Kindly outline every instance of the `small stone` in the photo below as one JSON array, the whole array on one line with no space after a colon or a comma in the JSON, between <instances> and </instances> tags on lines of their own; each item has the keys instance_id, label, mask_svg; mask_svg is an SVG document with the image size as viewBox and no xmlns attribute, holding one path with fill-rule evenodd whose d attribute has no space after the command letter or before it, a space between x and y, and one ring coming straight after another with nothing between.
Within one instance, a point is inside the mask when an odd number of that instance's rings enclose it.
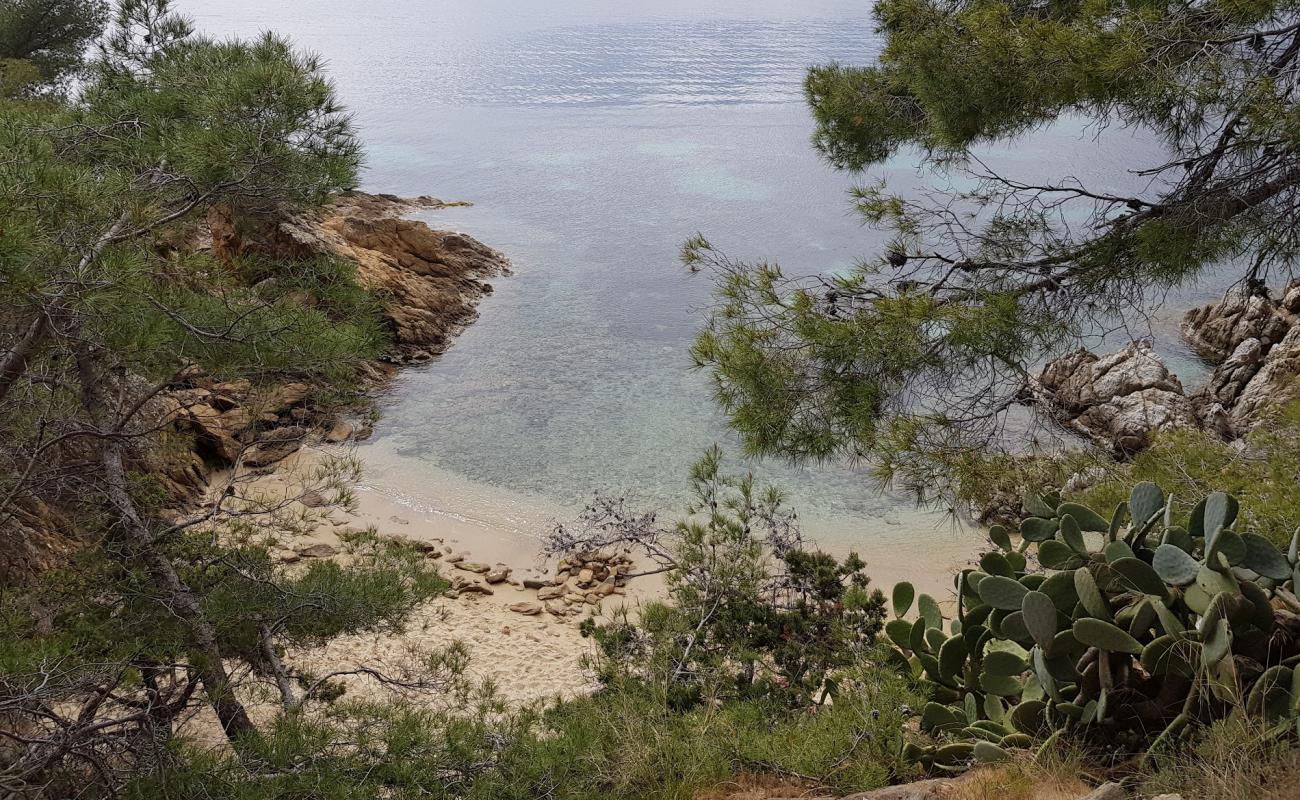
<instances>
[{"instance_id":1,"label":"small stone","mask_svg":"<svg viewBox=\"0 0 1300 800\"><path fill-rule=\"evenodd\" d=\"M485 575L485 580L490 584L498 584L506 581L509 576L510 572L509 568L499 568L488 571Z\"/></svg>"},{"instance_id":2,"label":"small stone","mask_svg":"<svg viewBox=\"0 0 1300 800\"><path fill-rule=\"evenodd\" d=\"M491 566L480 562L468 562L460 560L453 563L457 569L479 574L486 574L492 570Z\"/></svg>"},{"instance_id":3,"label":"small stone","mask_svg":"<svg viewBox=\"0 0 1300 800\"><path fill-rule=\"evenodd\" d=\"M446 556L445 562L451 564L457 564L464 560L464 556L460 554L455 554L453 553ZM450 548L447 550L450 551Z\"/></svg>"},{"instance_id":4,"label":"small stone","mask_svg":"<svg viewBox=\"0 0 1300 800\"><path fill-rule=\"evenodd\" d=\"M594 573L592 569L588 568L584 568L577 574L577 581L579 585L583 585L590 584L594 577Z\"/></svg>"},{"instance_id":5,"label":"small stone","mask_svg":"<svg viewBox=\"0 0 1300 800\"><path fill-rule=\"evenodd\" d=\"M277 557L280 562L288 564L294 563L300 560L301 556L295 551L286 549L278 552Z\"/></svg>"},{"instance_id":6,"label":"small stone","mask_svg":"<svg viewBox=\"0 0 1300 800\"><path fill-rule=\"evenodd\" d=\"M327 543L315 543L299 547L295 549L300 556L310 558L324 558L336 555L338 551L336 547Z\"/></svg>"},{"instance_id":7,"label":"small stone","mask_svg":"<svg viewBox=\"0 0 1300 800\"><path fill-rule=\"evenodd\" d=\"M608 579L593 588L592 593L600 597L607 596L615 592L616 587L612 579Z\"/></svg>"},{"instance_id":8,"label":"small stone","mask_svg":"<svg viewBox=\"0 0 1300 800\"><path fill-rule=\"evenodd\" d=\"M1107 782L1098 787L1090 793L1084 796L1081 800L1126 800L1127 794L1120 784L1113 782Z\"/></svg>"},{"instance_id":9,"label":"small stone","mask_svg":"<svg viewBox=\"0 0 1300 800\"><path fill-rule=\"evenodd\" d=\"M324 439L327 442L335 444L343 442L352 436L355 427L349 422L345 420L338 420L325 435Z\"/></svg>"},{"instance_id":10,"label":"small stone","mask_svg":"<svg viewBox=\"0 0 1300 800\"><path fill-rule=\"evenodd\" d=\"M539 614L546 608L542 603L529 601L525 601L512 604L508 607L510 611L528 616L534 616Z\"/></svg>"},{"instance_id":11,"label":"small stone","mask_svg":"<svg viewBox=\"0 0 1300 800\"><path fill-rule=\"evenodd\" d=\"M524 578L522 584L525 589L536 590L542 589L550 585L550 582L544 579L532 578Z\"/></svg>"},{"instance_id":12,"label":"small stone","mask_svg":"<svg viewBox=\"0 0 1300 800\"><path fill-rule=\"evenodd\" d=\"M538 600L543 601L561 598L564 594L564 588L559 586L547 586L538 590L537 595Z\"/></svg>"}]
</instances>

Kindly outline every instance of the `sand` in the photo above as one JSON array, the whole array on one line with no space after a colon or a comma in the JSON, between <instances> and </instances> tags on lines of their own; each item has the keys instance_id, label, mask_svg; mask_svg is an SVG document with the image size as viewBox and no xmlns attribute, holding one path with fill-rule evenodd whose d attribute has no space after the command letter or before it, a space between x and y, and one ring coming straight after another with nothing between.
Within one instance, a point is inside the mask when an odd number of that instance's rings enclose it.
<instances>
[{"instance_id":1,"label":"sand","mask_svg":"<svg viewBox=\"0 0 1300 800\"><path fill-rule=\"evenodd\" d=\"M418 607L402 632L344 636L322 648L288 653L294 664L316 671L344 670L364 665L397 668L414 650L443 647L457 640L469 654L468 675L475 680L490 679L500 699L514 706L590 692L596 688L593 672L583 663L593 652L593 643L579 634L579 621L589 615L608 619L619 607L634 610L643 602L664 596L663 582L657 579L635 579L624 594L607 597L599 607L582 607L582 614L561 618L545 613L529 617L508 609L511 604L536 600L536 593L518 585L522 578L547 576L549 566L538 557L539 540L468 518L423 511L397 502L379 488L360 485L361 470L344 481L353 497L349 510L288 501L283 512L298 522L298 534L281 541L283 548L299 551L314 543L342 549L341 534L370 528L382 535L434 543L441 552L462 554L466 560L511 567L510 583L494 584L491 596L464 594L457 598L437 598ZM905 578L944 602L951 598L952 571L972 558L979 541L974 537L955 537L950 545L926 548L925 557L910 548L883 547L878 554L866 554L873 583L887 592L894 582ZM238 476L237 495L275 503L301 494L305 482L325 465L353 458L349 447L322 445L305 447L267 473ZM367 677L345 677L349 692L365 695L385 691ZM449 577L459 572L443 558L440 571ZM305 557L290 568L299 568L311 560ZM215 491L225 488L218 480Z\"/></svg>"}]
</instances>

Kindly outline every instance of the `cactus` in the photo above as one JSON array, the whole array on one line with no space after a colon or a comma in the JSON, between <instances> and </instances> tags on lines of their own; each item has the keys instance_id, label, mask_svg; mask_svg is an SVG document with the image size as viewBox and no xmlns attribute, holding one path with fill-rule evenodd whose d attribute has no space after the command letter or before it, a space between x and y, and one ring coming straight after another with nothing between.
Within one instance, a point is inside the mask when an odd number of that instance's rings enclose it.
<instances>
[{"instance_id":1,"label":"cactus","mask_svg":"<svg viewBox=\"0 0 1300 800\"><path fill-rule=\"evenodd\" d=\"M1160 545L1156 550L1152 559L1152 567L1164 583L1174 586L1184 586L1195 581L1201 566L1199 562L1181 548L1169 543Z\"/></svg>"},{"instance_id":2,"label":"cactus","mask_svg":"<svg viewBox=\"0 0 1300 800\"><path fill-rule=\"evenodd\" d=\"M1277 627L1286 621L1279 609L1293 603L1300 567L1300 530L1285 553L1257 533L1237 530L1238 503L1232 496L1216 492L1198 503L1187 520L1175 519L1172 503L1155 483L1140 483L1107 519L1090 509L1046 494L1027 493L1019 546L1004 527L989 532L995 548L955 579L959 602L949 638L936 601L921 595L918 620L905 620L916 592L904 583L893 592L896 618L885 625L888 638L899 650L893 657L930 681L935 697L922 713L921 730L935 741L929 745L908 744L907 757L947 773L1069 734L1131 755L1165 743L1235 707L1282 732L1300 733L1300 640ZM1090 548L1085 532L1102 534L1099 550Z\"/></svg>"}]
</instances>

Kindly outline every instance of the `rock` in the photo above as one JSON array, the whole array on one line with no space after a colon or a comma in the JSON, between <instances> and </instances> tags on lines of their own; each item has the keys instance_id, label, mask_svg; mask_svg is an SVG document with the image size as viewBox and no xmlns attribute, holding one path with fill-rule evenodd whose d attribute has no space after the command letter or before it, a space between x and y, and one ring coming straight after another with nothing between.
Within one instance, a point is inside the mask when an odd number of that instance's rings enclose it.
<instances>
[{"instance_id":1,"label":"rock","mask_svg":"<svg viewBox=\"0 0 1300 800\"><path fill-rule=\"evenodd\" d=\"M1154 796L1150 800L1183 800L1182 795L1175 793L1167 793Z\"/></svg>"},{"instance_id":2,"label":"rock","mask_svg":"<svg viewBox=\"0 0 1300 800\"><path fill-rule=\"evenodd\" d=\"M1300 325L1292 328L1282 340L1268 351L1260 367L1242 388L1229 414L1232 423L1239 430L1247 429L1265 420L1274 412L1293 400L1300 399L1300 356Z\"/></svg>"},{"instance_id":3,"label":"rock","mask_svg":"<svg viewBox=\"0 0 1300 800\"><path fill-rule=\"evenodd\" d=\"M1103 784L1079 800L1126 800L1127 796L1126 792L1120 784L1112 782L1108 782Z\"/></svg>"},{"instance_id":4,"label":"rock","mask_svg":"<svg viewBox=\"0 0 1300 800\"><path fill-rule=\"evenodd\" d=\"M303 505L309 508L318 508L324 506L326 502L325 498L319 493L315 491L308 491L299 498L299 502Z\"/></svg>"},{"instance_id":5,"label":"rock","mask_svg":"<svg viewBox=\"0 0 1300 800\"><path fill-rule=\"evenodd\" d=\"M592 569L588 568L584 568L578 572L576 581L579 586L585 586L590 585L594 578L594 573Z\"/></svg>"},{"instance_id":6,"label":"rock","mask_svg":"<svg viewBox=\"0 0 1300 800\"><path fill-rule=\"evenodd\" d=\"M312 543L295 548L297 553L303 557L312 558L324 558L333 556L338 553L338 549L334 546L327 543Z\"/></svg>"},{"instance_id":7,"label":"rock","mask_svg":"<svg viewBox=\"0 0 1300 800\"><path fill-rule=\"evenodd\" d=\"M612 594L617 590L613 579L608 579L593 588L591 594L595 595L598 597L604 597Z\"/></svg>"},{"instance_id":8,"label":"rock","mask_svg":"<svg viewBox=\"0 0 1300 800\"><path fill-rule=\"evenodd\" d=\"M479 574L486 574L492 570L491 566L480 562L468 562L459 560L453 563L456 569Z\"/></svg>"},{"instance_id":9,"label":"rock","mask_svg":"<svg viewBox=\"0 0 1300 800\"><path fill-rule=\"evenodd\" d=\"M522 579L522 584L523 588L531 590L539 590L551 585L549 580L529 577Z\"/></svg>"},{"instance_id":10,"label":"rock","mask_svg":"<svg viewBox=\"0 0 1300 800\"><path fill-rule=\"evenodd\" d=\"M841 800L943 800L948 797L950 789L955 781L948 779L930 779L851 795Z\"/></svg>"},{"instance_id":11,"label":"rock","mask_svg":"<svg viewBox=\"0 0 1300 800\"><path fill-rule=\"evenodd\" d=\"M304 258L330 254L355 262L359 283L390 298L383 312L394 343L393 359L419 362L443 351L457 331L474 318L477 301L492 290L482 279L509 273L509 261L501 254L464 234L433 230L423 223L401 218L420 203L355 192L340 195L324 208L297 213L283 212L236 219L230 206L218 205L207 215L213 254L222 261L253 253L279 258Z\"/></svg>"},{"instance_id":12,"label":"rock","mask_svg":"<svg viewBox=\"0 0 1300 800\"><path fill-rule=\"evenodd\" d=\"M452 589L462 594L469 593L475 593L485 595L490 595L494 594L493 590L485 584L479 583L476 579L461 575L456 575L451 578L452 584Z\"/></svg>"},{"instance_id":13,"label":"rock","mask_svg":"<svg viewBox=\"0 0 1300 800\"><path fill-rule=\"evenodd\" d=\"M412 539L414 540L407 540L408 544L419 552L438 558L442 555L439 544L436 541Z\"/></svg>"},{"instance_id":14,"label":"rock","mask_svg":"<svg viewBox=\"0 0 1300 800\"><path fill-rule=\"evenodd\" d=\"M1123 453L1137 452L1149 445L1151 432L1181 427L1194 427L1199 424L1192 404L1184 395L1181 383L1151 349L1150 342L1132 342L1116 353L1100 357L1082 348L1045 365L1035 388L1035 394L1047 407L1050 414L1066 428Z\"/></svg>"},{"instance_id":15,"label":"rock","mask_svg":"<svg viewBox=\"0 0 1300 800\"><path fill-rule=\"evenodd\" d=\"M498 584L504 582L508 579L510 572L510 568L498 568L488 571L485 575L485 579L488 584Z\"/></svg>"},{"instance_id":16,"label":"rock","mask_svg":"<svg viewBox=\"0 0 1300 800\"><path fill-rule=\"evenodd\" d=\"M282 460L298 450L304 443L307 431L303 428L294 426L273 429L263 434L243 458L243 464L254 468L268 466Z\"/></svg>"},{"instance_id":17,"label":"rock","mask_svg":"<svg viewBox=\"0 0 1300 800\"><path fill-rule=\"evenodd\" d=\"M1217 363L1227 359L1240 343L1248 339L1258 339L1266 351L1281 340L1295 323L1286 317L1296 311L1285 306L1300 294L1300 281L1294 281L1283 290L1283 303L1275 302L1264 287L1231 289L1218 303L1189 310L1183 317L1182 331L1189 342L1198 352L1211 361Z\"/></svg>"},{"instance_id":18,"label":"rock","mask_svg":"<svg viewBox=\"0 0 1300 800\"><path fill-rule=\"evenodd\" d=\"M326 442L335 444L344 442L352 436L354 432L354 426L349 422L345 420L338 420L323 437Z\"/></svg>"},{"instance_id":19,"label":"rock","mask_svg":"<svg viewBox=\"0 0 1300 800\"><path fill-rule=\"evenodd\" d=\"M313 393L313 387L309 384L297 382L280 385L264 398L262 411L272 413L279 413L300 405Z\"/></svg>"},{"instance_id":20,"label":"rock","mask_svg":"<svg viewBox=\"0 0 1300 800\"><path fill-rule=\"evenodd\" d=\"M298 562L301 558L300 554L292 550L285 549L277 552L277 558L281 563L290 564Z\"/></svg>"},{"instance_id":21,"label":"rock","mask_svg":"<svg viewBox=\"0 0 1300 800\"><path fill-rule=\"evenodd\" d=\"M464 556L460 554L451 553L451 548L445 548L448 553L444 560L447 563L455 565L464 560Z\"/></svg>"},{"instance_id":22,"label":"rock","mask_svg":"<svg viewBox=\"0 0 1300 800\"><path fill-rule=\"evenodd\" d=\"M238 408L223 412L207 404L192 404L182 398L172 418L184 423L194 432L199 454L207 460L214 460L223 464L233 463L245 446L237 437L249 424L247 412Z\"/></svg>"},{"instance_id":23,"label":"rock","mask_svg":"<svg viewBox=\"0 0 1300 800\"><path fill-rule=\"evenodd\" d=\"M513 612L529 616L534 616L540 614L546 607L540 602L523 601L509 605L509 610Z\"/></svg>"},{"instance_id":24,"label":"rock","mask_svg":"<svg viewBox=\"0 0 1300 800\"><path fill-rule=\"evenodd\" d=\"M1191 310L1184 317L1183 332L1195 348L1217 365L1205 385L1192 397L1203 426L1226 437L1238 436L1268 418L1273 411L1300 396L1300 387L1294 379L1300 371L1300 340L1296 332L1300 324L1300 281L1299 277L1285 286L1276 300L1265 287L1234 288L1218 303Z\"/></svg>"},{"instance_id":25,"label":"rock","mask_svg":"<svg viewBox=\"0 0 1300 800\"><path fill-rule=\"evenodd\" d=\"M547 586L538 590L537 595L538 600L543 601L557 599L561 598L565 593L564 587L560 586Z\"/></svg>"},{"instance_id":26,"label":"rock","mask_svg":"<svg viewBox=\"0 0 1300 800\"><path fill-rule=\"evenodd\" d=\"M554 616L561 617L567 616L568 612L567 607L548 601L543 604L545 610Z\"/></svg>"}]
</instances>

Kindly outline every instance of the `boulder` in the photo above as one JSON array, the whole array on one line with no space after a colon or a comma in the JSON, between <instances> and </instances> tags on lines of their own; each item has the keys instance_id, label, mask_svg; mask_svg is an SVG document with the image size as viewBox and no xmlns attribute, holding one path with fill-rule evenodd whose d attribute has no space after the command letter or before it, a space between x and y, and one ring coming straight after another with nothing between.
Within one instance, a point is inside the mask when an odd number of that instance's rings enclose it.
<instances>
[{"instance_id":1,"label":"boulder","mask_svg":"<svg viewBox=\"0 0 1300 800\"><path fill-rule=\"evenodd\" d=\"M1295 323L1287 317L1296 312L1297 308L1287 308L1288 304L1300 305L1300 281L1293 281L1284 289L1282 302L1275 301L1265 287L1236 287L1227 293L1220 302L1192 309L1185 313L1182 324L1182 330L1187 340L1202 356L1215 363L1219 363L1230 356L1240 343L1248 339L1259 339L1265 351L1281 340Z\"/></svg>"},{"instance_id":2,"label":"boulder","mask_svg":"<svg viewBox=\"0 0 1300 800\"><path fill-rule=\"evenodd\" d=\"M485 595L490 595L494 594L493 590L485 584L481 583L475 578L458 574L451 577L452 589L462 594L473 593Z\"/></svg>"},{"instance_id":3,"label":"boulder","mask_svg":"<svg viewBox=\"0 0 1300 800\"><path fill-rule=\"evenodd\" d=\"M1083 348L1046 364L1035 386L1035 395L1047 408L1051 416L1068 429L1122 453L1138 452L1149 445L1151 431L1199 425L1194 408L1184 393L1182 385L1153 351L1149 341L1131 343L1115 353L1100 357Z\"/></svg>"},{"instance_id":4,"label":"boulder","mask_svg":"<svg viewBox=\"0 0 1300 800\"><path fill-rule=\"evenodd\" d=\"M510 605L509 610L513 612L529 616L534 616L540 614L546 607L540 602L525 601L515 603Z\"/></svg>"},{"instance_id":5,"label":"boulder","mask_svg":"<svg viewBox=\"0 0 1300 800\"><path fill-rule=\"evenodd\" d=\"M939 778L898 785L851 795L841 800L944 800L948 797L955 780Z\"/></svg>"},{"instance_id":6,"label":"boulder","mask_svg":"<svg viewBox=\"0 0 1300 800\"><path fill-rule=\"evenodd\" d=\"M264 467L279 462L298 450L304 442L307 432L305 428L292 426L273 429L262 434L257 441L246 453L243 459L243 465L255 468Z\"/></svg>"},{"instance_id":7,"label":"boulder","mask_svg":"<svg viewBox=\"0 0 1300 800\"><path fill-rule=\"evenodd\" d=\"M299 502L303 505L309 508L318 508L326 505L326 500L318 491L308 491L299 497Z\"/></svg>"},{"instance_id":8,"label":"boulder","mask_svg":"<svg viewBox=\"0 0 1300 800\"><path fill-rule=\"evenodd\" d=\"M1300 398L1300 326L1292 328L1283 339L1269 350L1258 370L1241 389L1230 412L1231 421L1238 430L1250 428L1269 417L1271 413L1287 403Z\"/></svg>"}]
</instances>

